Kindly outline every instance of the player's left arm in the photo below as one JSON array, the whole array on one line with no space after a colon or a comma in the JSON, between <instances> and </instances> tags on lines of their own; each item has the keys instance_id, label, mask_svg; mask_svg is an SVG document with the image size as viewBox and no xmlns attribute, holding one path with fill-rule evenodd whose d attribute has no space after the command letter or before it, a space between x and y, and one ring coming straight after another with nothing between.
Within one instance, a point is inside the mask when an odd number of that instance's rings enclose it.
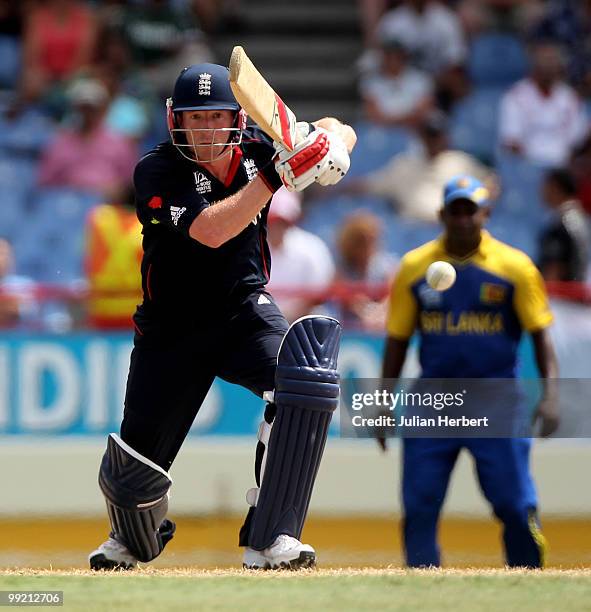
<instances>
[{"instance_id":1,"label":"player's left arm","mask_svg":"<svg viewBox=\"0 0 591 612\"><path fill-rule=\"evenodd\" d=\"M523 328L531 334L534 345L536 360L540 378L543 384L543 393L534 415L535 420L540 419L542 424L540 434L543 438L552 434L559 426L559 411L557 378L559 374L558 365L553 345L548 329L553 320L553 316L549 308L548 299L541 274L528 257L525 261L520 262L518 276L515 287L514 306Z\"/></svg>"}]
</instances>

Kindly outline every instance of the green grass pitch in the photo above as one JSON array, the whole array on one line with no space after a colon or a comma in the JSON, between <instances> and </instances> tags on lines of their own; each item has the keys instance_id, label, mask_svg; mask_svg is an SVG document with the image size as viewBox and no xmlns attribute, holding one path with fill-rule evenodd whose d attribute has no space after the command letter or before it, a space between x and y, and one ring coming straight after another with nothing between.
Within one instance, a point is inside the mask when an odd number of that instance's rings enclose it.
<instances>
[{"instance_id":1,"label":"green grass pitch","mask_svg":"<svg viewBox=\"0 0 591 612\"><path fill-rule=\"evenodd\" d=\"M61 571L16 569L0 571L0 590L63 590L65 610L96 611L175 611L202 610L215 612L273 610L369 611L394 610L413 612L501 611L506 612L587 611L591 609L591 570L552 570L531 572L520 570L425 570L376 569L309 570L302 572L246 572L238 570L145 569L132 573L116 573L96 574L83 570Z\"/></svg>"}]
</instances>

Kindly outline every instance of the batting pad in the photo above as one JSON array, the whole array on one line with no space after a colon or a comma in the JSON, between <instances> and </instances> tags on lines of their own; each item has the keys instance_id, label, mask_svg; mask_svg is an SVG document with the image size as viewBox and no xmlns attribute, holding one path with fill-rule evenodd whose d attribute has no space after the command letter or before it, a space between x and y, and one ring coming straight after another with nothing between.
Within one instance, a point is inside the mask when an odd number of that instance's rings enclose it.
<instances>
[{"instance_id":1,"label":"batting pad","mask_svg":"<svg viewBox=\"0 0 591 612\"><path fill-rule=\"evenodd\" d=\"M99 485L105 497L112 530L112 536L126 546L139 561L146 562L158 556L174 533L174 523L164 520L168 509L168 492L172 484L172 480L166 471L134 450L115 434L111 433L108 439L107 448L101 464L99 475Z\"/></svg>"},{"instance_id":2,"label":"batting pad","mask_svg":"<svg viewBox=\"0 0 591 612\"><path fill-rule=\"evenodd\" d=\"M278 354L274 396L277 412L271 431L265 470L249 535L249 546L260 551L272 544L278 535L285 534L299 539L308 508L314 483L325 445L331 418L339 403L339 375L336 369L341 331L341 324L333 318L309 316L294 322L285 335Z\"/></svg>"}]
</instances>

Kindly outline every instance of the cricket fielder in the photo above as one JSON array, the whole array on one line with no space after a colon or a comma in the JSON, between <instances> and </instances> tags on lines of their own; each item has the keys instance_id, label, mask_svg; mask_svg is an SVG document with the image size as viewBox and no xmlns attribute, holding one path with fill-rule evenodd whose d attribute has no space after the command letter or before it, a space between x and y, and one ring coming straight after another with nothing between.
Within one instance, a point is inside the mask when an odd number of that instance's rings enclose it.
<instances>
[{"instance_id":1,"label":"cricket fielder","mask_svg":"<svg viewBox=\"0 0 591 612\"><path fill-rule=\"evenodd\" d=\"M449 181L445 187L440 218L444 227L443 236L405 254L391 290L387 327L388 335L383 364L383 378L396 378L400 375L411 336L417 330L419 337L422 378L515 378L517 371L517 350L523 331L531 333L540 376L544 382L544 393L536 414L542 421L542 436L550 435L559 424L552 379L557 377L557 363L548 332L552 319L540 274L526 254L493 238L483 227L491 212L487 188L470 176L460 176ZM461 448L465 448L473 455L480 485L495 514L504 526L503 537L507 564L512 567L540 568L544 562L544 543L537 516L537 497L529 470L530 438L403 438L403 472L402 476L403 534L406 562L409 567L440 566L440 555L436 535L439 516L453 468ZM438 292L427 285L424 273L434 261L447 261L455 267L458 279L448 291ZM469 323L478 319L479 325Z\"/></svg>"}]
</instances>

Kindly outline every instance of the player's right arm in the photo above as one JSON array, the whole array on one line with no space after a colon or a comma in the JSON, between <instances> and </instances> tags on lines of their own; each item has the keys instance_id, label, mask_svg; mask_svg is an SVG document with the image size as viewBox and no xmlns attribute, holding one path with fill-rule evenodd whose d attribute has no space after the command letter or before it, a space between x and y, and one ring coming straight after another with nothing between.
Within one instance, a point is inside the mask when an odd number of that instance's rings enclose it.
<instances>
[{"instance_id":1,"label":"player's right arm","mask_svg":"<svg viewBox=\"0 0 591 612\"><path fill-rule=\"evenodd\" d=\"M257 178L235 194L206 208L195 218L190 227L189 234L192 238L205 245L213 248L217 248L240 233L264 208L273 194L272 187L259 175Z\"/></svg>"}]
</instances>

